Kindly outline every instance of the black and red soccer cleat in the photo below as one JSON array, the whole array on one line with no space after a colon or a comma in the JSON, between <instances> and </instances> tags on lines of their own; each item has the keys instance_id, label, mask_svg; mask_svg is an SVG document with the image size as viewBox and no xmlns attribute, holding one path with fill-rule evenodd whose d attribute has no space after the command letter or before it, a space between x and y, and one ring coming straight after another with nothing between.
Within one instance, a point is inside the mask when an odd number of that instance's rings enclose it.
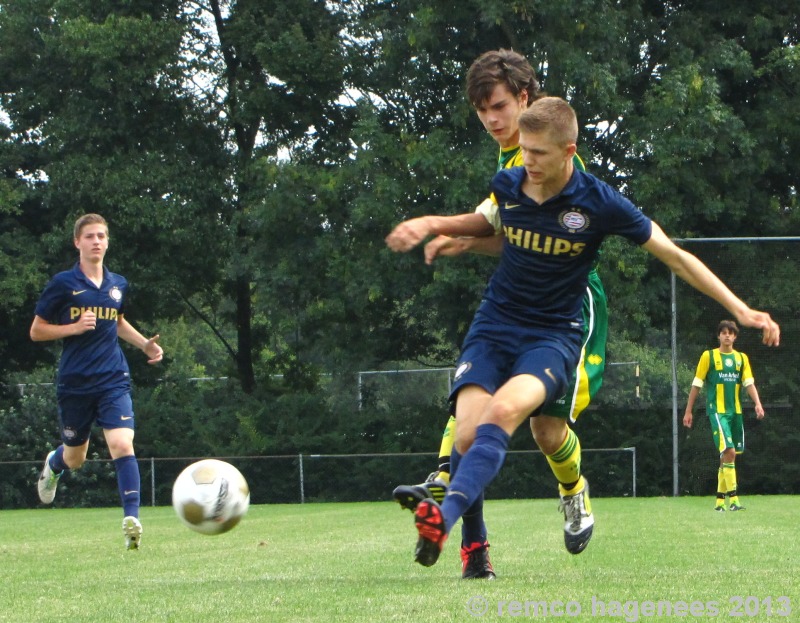
<instances>
[{"instance_id":1,"label":"black and red soccer cleat","mask_svg":"<svg viewBox=\"0 0 800 623\"><path fill-rule=\"evenodd\" d=\"M414 513L416 526L419 536L415 551L415 561L426 567L434 565L437 561L448 535L446 529L444 519L439 505L434 499L425 499L417 505Z\"/></svg>"},{"instance_id":2,"label":"black and red soccer cleat","mask_svg":"<svg viewBox=\"0 0 800 623\"><path fill-rule=\"evenodd\" d=\"M481 543L477 542L467 545L462 545L461 549L462 569L462 579L480 579L493 580L497 578L489 558L489 543L485 541Z\"/></svg>"}]
</instances>

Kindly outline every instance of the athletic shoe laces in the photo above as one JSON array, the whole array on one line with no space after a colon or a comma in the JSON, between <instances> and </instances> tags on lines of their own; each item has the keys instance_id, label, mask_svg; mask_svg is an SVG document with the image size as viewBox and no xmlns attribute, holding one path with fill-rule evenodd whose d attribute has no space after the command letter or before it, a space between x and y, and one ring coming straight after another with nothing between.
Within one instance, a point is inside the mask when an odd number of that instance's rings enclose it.
<instances>
[{"instance_id":1,"label":"athletic shoe laces","mask_svg":"<svg viewBox=\"0 0 800 623\"><path fill-rule=\"evenodd\" d=\"M570 522L570 530L576 532L580 530L583 513L582 497L583 491L574 495L562 498L559 507L559 511L563 512L566 520Z\"/></svg>"}]
</instances>

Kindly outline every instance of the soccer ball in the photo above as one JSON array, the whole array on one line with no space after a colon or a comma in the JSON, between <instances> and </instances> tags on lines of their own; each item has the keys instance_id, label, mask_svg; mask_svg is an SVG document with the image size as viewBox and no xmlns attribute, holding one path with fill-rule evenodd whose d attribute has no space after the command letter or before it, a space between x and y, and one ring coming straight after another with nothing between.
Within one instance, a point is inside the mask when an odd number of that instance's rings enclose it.
<instances>
[{"instance_id":1,"label":"soccer ball","mask_svg":"<svg viewBox=\"0 0 800 623\"><path fill-rule=\"evenodd\" d=\"M176 513L183 523L193 530L206 535L216 535L229 531L238 524L249 508L250 496L249 487L244 477L232 464L216 459L206 459L191 464L182 471L174 483L172 493L172 502Z\"/></svg>"}]
</instances>

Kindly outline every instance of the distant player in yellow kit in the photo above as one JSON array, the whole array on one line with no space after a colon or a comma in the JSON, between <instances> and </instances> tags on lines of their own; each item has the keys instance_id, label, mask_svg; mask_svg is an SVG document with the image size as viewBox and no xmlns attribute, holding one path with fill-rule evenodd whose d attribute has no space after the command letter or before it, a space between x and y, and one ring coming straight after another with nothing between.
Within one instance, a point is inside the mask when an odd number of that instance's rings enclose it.
<instances>
[{"instance_id":1,"label":"distant player in yellow kit","mask_svg":"<svg viewBox=\"0 0 800 623\"><path fill-rule=\"evenodd\" d=\"M763 419L765 414L755 383L747 355L732 349L739 332L736 323L730 320L723 320L718 326L719 348L705 351L701 356L688 398L683 421L684 426L691 428L693 420L692 410L701 388L706 382L707 410L715 443L720 455L715 511L725 511L725 497L729 498L729 511L745 510L738 497L735 457L745 450L743 416L740 400L740 388L744 387L754 404L757 419Z\"/></svg>"}]
</instances>

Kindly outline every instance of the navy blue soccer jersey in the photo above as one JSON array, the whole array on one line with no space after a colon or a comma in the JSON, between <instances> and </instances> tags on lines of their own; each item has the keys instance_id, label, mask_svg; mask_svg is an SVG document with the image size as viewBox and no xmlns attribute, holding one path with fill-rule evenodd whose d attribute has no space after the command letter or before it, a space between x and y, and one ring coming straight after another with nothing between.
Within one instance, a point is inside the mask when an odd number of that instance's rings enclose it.
<instances>
[{"instance_id":1,"label":"navy blue soccer jersey","mask_svg":"<svg viewBox=\"0 0 800 623\"><path fill-rule=\"evenodd\" d=\"M499 171L492 181L492 190L497 200L504 236L504 245L500 262L486 289L482 311L504 323L545 327L578 328L582 326L582 304L586 291L588 275L596 259L603 239L609 235L621 235L640 245L648 241L652 231L651 221L640 210L613 188L590 174L575 169L570 180L561 192L540 205L521 191L526 174L524 166Z\"/></svg>"},{"instance_id":2,"label":"navy blue soccer jersey","mask_svg":"<svg viewBox=\"0 0 800 623\"><path fill-rule=\"evenodd\" d=\"M129 367L118 340L117 322L124 312L124 302L128 284L125 278L104 268L103 282L99 288L83 274L77 263L72 270L61 272L54 276L44 290L35 308L35 314L51 324L64 325L76 322L85 309L91 309L97 317L96 328L78 335L64 338L58 377L58 393L98 391L129 385L130 378Z\"/></svg>"}]
</instances>

